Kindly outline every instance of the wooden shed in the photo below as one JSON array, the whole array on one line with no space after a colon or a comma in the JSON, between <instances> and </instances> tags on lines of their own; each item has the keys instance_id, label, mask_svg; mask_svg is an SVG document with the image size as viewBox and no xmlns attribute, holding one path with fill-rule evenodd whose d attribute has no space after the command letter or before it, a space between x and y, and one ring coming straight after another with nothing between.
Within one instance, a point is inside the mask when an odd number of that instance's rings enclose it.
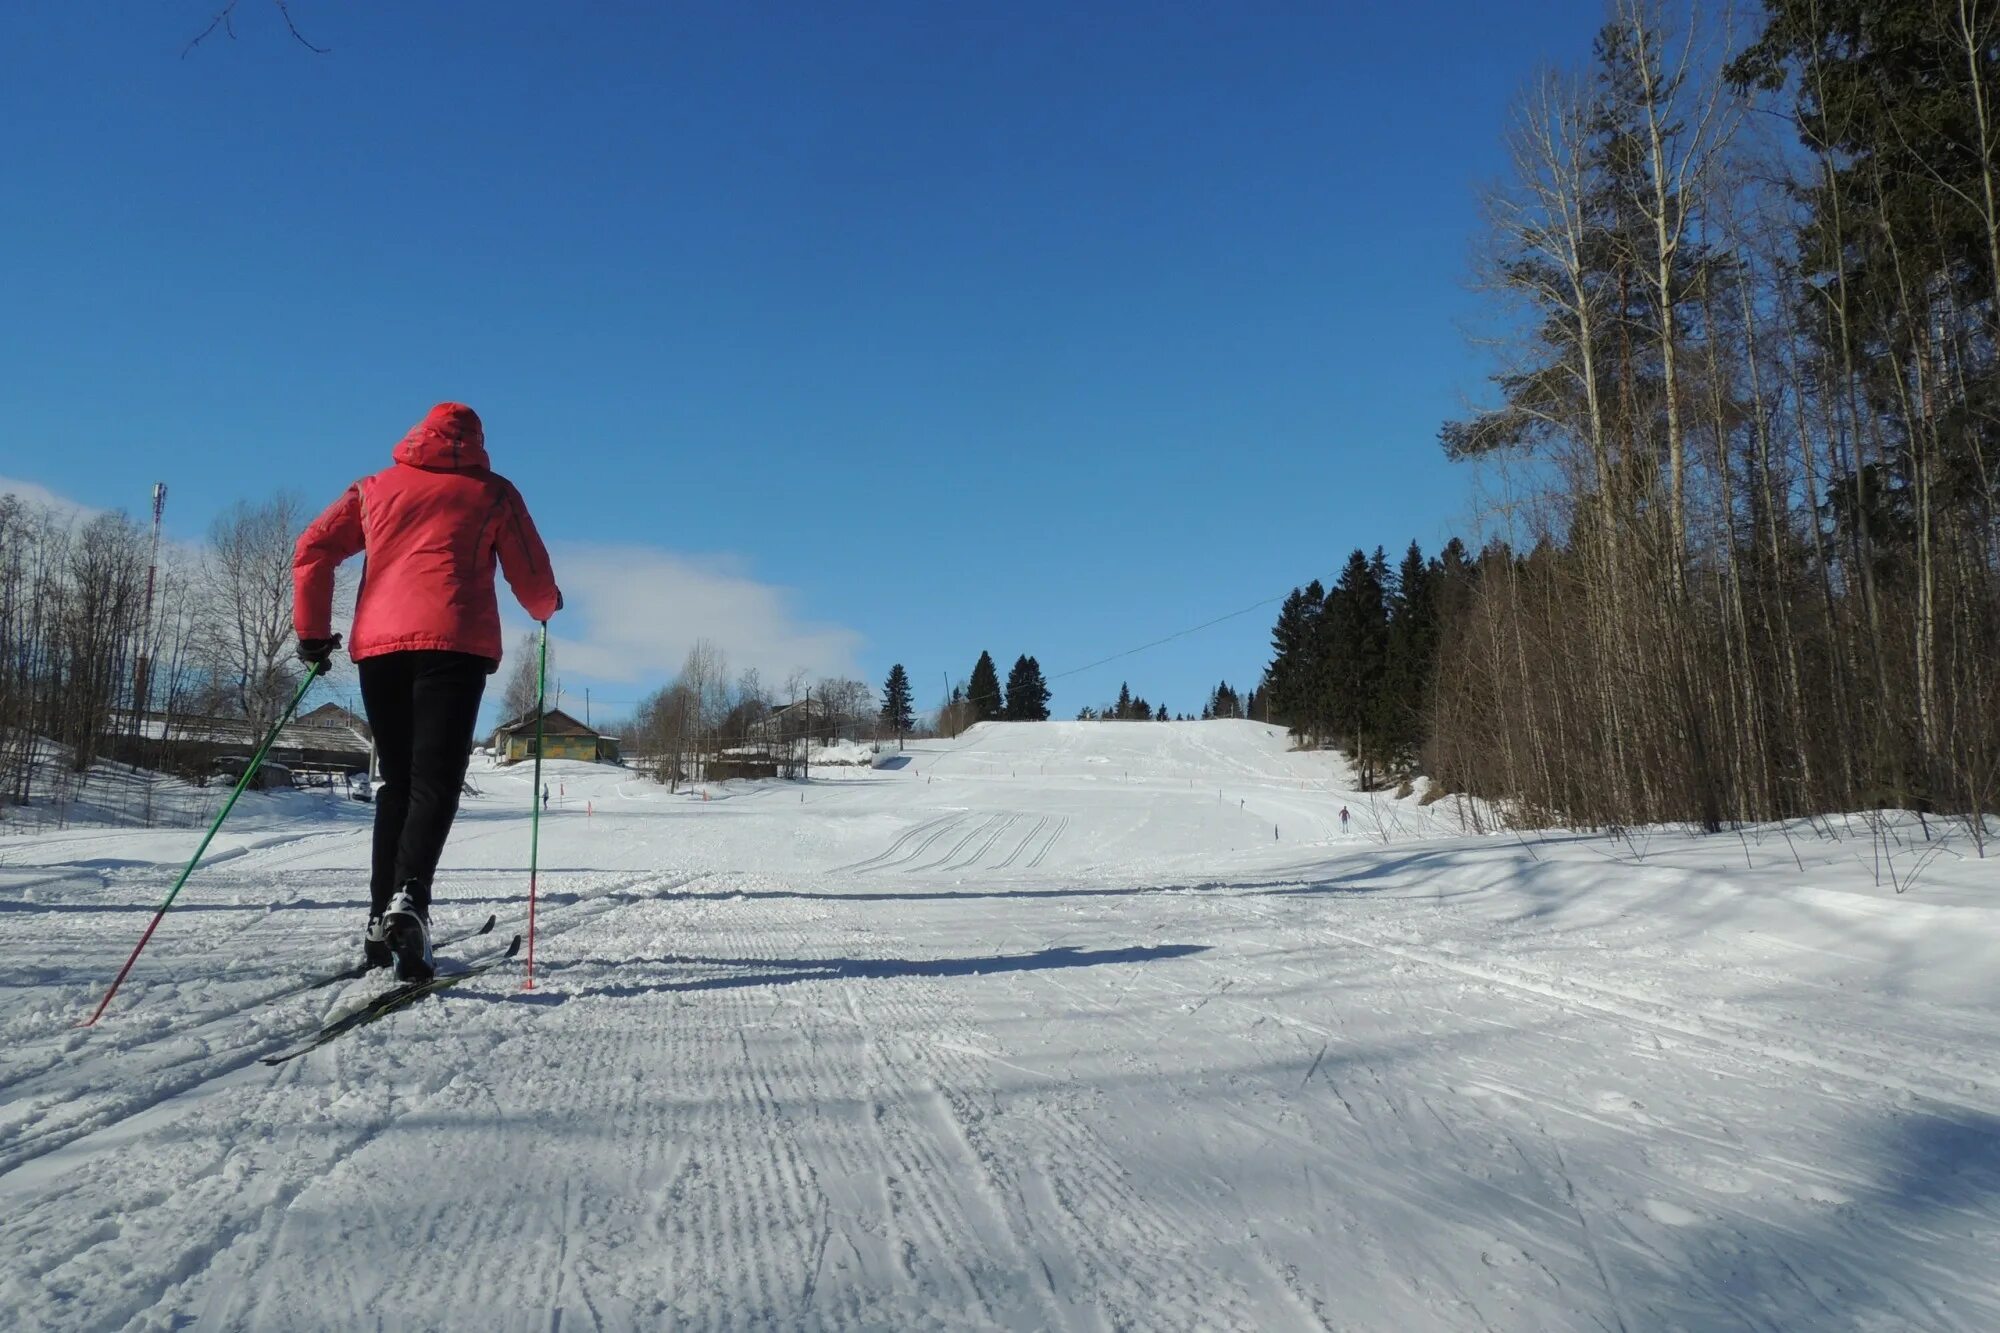
<instances>
[{"instance_id":1,"label":"wooden shed","mask_svg":"<svg viewBox=\"0 0 2000 1333\"><path fill-rule=\"evenodd\" d=\"M570 759L614 764L619 762L618 739L602 734L559 709L550 709L542 717L543 758ZM496 756L509 763L533 758L535 754L536 719L533 713L500 726L494 734L493 747Z\"/></svg>"}]
</instances>

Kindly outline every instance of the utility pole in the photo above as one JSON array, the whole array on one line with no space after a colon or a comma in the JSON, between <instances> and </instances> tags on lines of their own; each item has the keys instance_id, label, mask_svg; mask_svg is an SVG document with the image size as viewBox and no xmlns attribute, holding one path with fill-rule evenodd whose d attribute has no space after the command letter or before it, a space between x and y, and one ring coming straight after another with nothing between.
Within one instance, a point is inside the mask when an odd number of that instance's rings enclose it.
<instances>
[{"instance_id":1,"label":"utility pole","mask_svg":"<svg viewBox=\"0 0 2000 1333\"><path fill-rule=\"evenodd\" d=\"M133 709L135 735L143 731L143 716L149 699L154 600L162 521L167 488L164 482L155 484L152 493L152 520L151 551L147 576L141 632L140 650L135 667Z\"/></svg>"}]
</instances>

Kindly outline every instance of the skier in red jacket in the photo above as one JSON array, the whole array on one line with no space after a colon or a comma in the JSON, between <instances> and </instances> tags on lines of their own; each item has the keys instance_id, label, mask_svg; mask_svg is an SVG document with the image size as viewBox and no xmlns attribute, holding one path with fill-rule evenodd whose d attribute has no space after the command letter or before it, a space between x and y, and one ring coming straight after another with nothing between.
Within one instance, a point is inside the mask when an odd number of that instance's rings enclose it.
<instances>
[{"instance_id":1,"label":"skier in red jacket","mask_svg":"<svg viewBox=\"0 0 2000 1333\"><path fill-rule=\"evenodd\" d=\"M496 559L520 604L539 622L563 607L545 549L517 489L489 469L480 419L469 406L442 402L394 448L394 466L354 483L299 537L294 558L294 621L301 660L320 670L342 642L331 626L334 569L357 551L367 553L348 649L356 664L381 771L374 825L370 914L364 938L365 959L371 967L394 963L398 980L423 980L433 975L429 919L432 879L457 809L486 678L498 668L503 646L493 574Z\"/></svg>"}]
</instances>

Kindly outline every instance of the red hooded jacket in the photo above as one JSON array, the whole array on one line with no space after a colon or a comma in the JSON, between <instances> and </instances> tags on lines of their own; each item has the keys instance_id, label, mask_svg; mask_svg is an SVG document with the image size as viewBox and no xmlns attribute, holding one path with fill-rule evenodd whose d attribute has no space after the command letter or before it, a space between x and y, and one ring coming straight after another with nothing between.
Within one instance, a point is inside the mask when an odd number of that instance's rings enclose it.
<instances>
[{"instance_id":1,"label":"red hooded jacket","mask_svg":"<svg viewBox=\"0 0 2000 1333\"><path fill-rule=\"evenodd\" d=\"M300 639L330 637L334 568L360 550L367 553L348 650L356 661L402 650L437 649L469 653L499 663L503 647L493 573L496 558L520 604L537 620L547 621L562 604L543 543L516 488L489 468L480 419L468 406L441 403L393 449L394 466L353 484L299 537L294 558L294 626Z\"/></svg>"}]
</instances>

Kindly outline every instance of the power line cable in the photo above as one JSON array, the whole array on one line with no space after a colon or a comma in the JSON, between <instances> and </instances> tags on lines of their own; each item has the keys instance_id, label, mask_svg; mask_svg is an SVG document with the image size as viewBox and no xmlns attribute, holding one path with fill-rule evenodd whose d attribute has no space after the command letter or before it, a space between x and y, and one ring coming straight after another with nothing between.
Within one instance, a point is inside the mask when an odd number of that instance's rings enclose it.
<instances>
[{"instance_id":1,"label":"power line cable","mask_svg":"<svg viewBox=\"0 0 2000 1333\"><path fill-rule=\"evenodd\" d=\"M1049 681L1067 678L1154 648L1242 616L1284 600L1283 595L1264 599L1235 611L1144 644L1075 668L1045 677Z\"/></svg>"}]
</instances>

